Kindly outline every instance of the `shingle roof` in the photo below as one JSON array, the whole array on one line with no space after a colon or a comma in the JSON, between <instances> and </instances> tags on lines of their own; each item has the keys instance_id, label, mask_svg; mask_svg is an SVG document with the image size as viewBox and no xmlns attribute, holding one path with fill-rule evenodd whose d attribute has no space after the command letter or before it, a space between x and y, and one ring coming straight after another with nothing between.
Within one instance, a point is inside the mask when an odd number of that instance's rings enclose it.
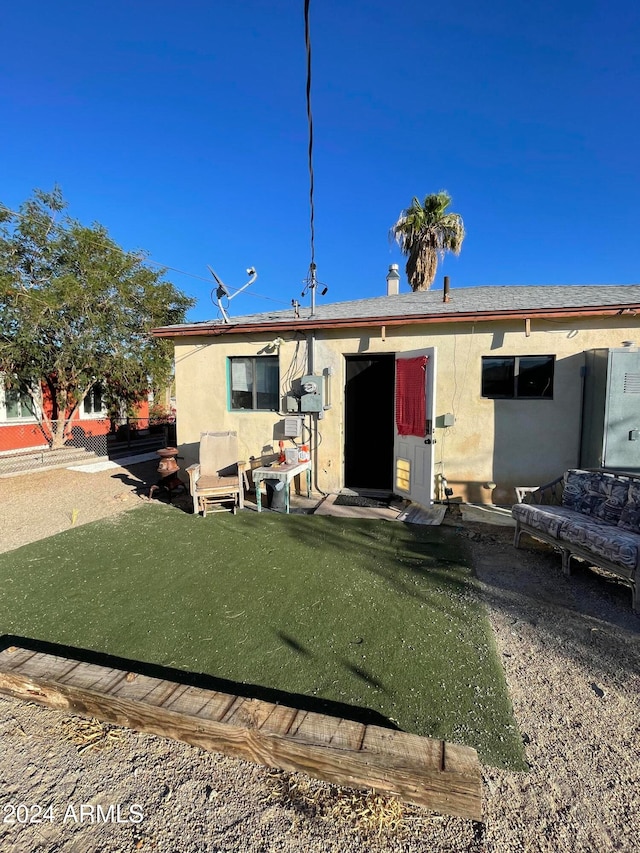
<instances>
[{"instance_id":1,"label":"shingle roof","mask_svg":"<svg viewBox=\"0 0 640 853\"><path fill-rule=\"evenodd\" d=\"M640 285L562 285L518 286L488 286L451 289L449 302L443 302L443 290L432 290L325 304L317 304L313 322L323 323L336 320L343 326L348 319L404 318L409 321L412 316L443 316L453 320L456 314L470 315L493 314L497 312L518 313L549 310L603 308L609 307L640 306ZM299 307L299 318L292 309L230 317L230 325L225 326L226 331L242 326L270 325L280 323L293 326L303 321L307 327L311 320L310 307ZM225 324L220 319L164 328L165 333L173 328L179 335L181 329L193 332L200 328L202 332Z\"/></svg>"},{"instance_id":2,"label":"shingle roof","mask_svg":"<svg viewBox=\"0 0 640 853\"><path fill-rule=\"evenodd\" d=\"M491 286L454 289L450 290L450 301L444 303L442 290L403 294L317 305L315 315L318 320L432 313L453 314L460 312L501 311L515 311L544 308L590 307L640 302L640 285L615 286L611 285L594 286ZM283 311L262 313L230 318L232 323L256 323L277 320L290 320L294 318L293 309ZM306 317L310 316L310 308L300 308L300 315Z\"/></svg>"}]
</instances>

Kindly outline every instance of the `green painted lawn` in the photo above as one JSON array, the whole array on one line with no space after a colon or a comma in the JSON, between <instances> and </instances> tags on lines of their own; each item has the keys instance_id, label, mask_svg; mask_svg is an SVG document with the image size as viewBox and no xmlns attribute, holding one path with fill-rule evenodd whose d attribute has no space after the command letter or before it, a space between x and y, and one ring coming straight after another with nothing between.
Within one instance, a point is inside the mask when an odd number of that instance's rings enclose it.
<instances>
[{"instance_id":1,"label":"green painted lawn","mask_svg":"<svg viewBox=\"0 0 640 853\"><path fill-rule=\"evenodd\" d=\"M0 634L13 634L295 693L327 699L374 710L407 731L469 744L478 750L481 760L494 766L525 769L524 755L488 621L476 595L465 542L447 528L412 526L392 522L263 513L219 514L202 519L165 506L143 506L115 518L82 526L0 556Z\"/></svg>"}]
</instances>

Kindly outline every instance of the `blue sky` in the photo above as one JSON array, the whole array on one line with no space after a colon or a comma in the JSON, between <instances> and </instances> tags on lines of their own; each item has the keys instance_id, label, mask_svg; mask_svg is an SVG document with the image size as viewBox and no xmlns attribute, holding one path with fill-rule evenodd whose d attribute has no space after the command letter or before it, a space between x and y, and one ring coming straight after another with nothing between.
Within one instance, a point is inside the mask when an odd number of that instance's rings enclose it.
<instances>
[{"instance_id":1,"label":"blue sky","mask_svg":"<svg viewBox=\"0 0 640 853\"><path fill-rule=\"evenodd\" d=\"M640 135L640 5L630 0L590 0L433 4L410 0L311 0L317 277L330 288L322 302L383 295L389 263L401 263L402 291L408 291L401 254L388 240L388 229L413 196L448 189L468 231L460 258L448 257L439 269L435 288L448 273L453 288L480 285L640 283L638 139ZM4 5L0 45L0 202L15 209L37 187L61 186L75 219L101 222L125 249L145 248L154 260L191 274L169 273L167 277L199 302L188 317L202 321L218 315L209 297L207 263L233 288L245 284L247 266L258 268L258 282L231 302L230 315L288 307L301 293L310 262L303 0L197 0L105 3L25 0Z\"/></svg>"}]
</instances>

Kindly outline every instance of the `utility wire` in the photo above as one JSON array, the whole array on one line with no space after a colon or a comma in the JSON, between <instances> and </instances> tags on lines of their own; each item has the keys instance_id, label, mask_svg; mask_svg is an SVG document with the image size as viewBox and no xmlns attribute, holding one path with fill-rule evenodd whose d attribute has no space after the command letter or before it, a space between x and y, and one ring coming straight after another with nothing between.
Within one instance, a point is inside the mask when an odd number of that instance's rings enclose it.
<instances>
[{"instance_id":1,"label":"utility wire","mask_svg":"<svg viewBox=\"0 0 640 853\"><path fill-rule=\"evenodd\" d=\"M182 270L140 255L131 251L123 250L123 253L132 257L141 262L156 266L192 278L211 284L211 279ZM277 299L252 292L250 296L273 302L290 307L290 303ZM8 213L14 216L23 218L28 215L11 209L0 203L0 210ZM99 245L104 246L104 244L97 240L88 240L94 245ZM225 285L229 291L236 291L240 289ZM112 239L108 236L107 239Z\"/></svg>"},{"instance_id":2,"label":"utility wire","mask_svg":"<svg viewBox=\"0 0 640 853\"><path fill-rule=\"evenodd\" d=\"M313 155L313 117L311 103L311 84L312 80L311 69L311 40L309 14L310 0L305 0L304 5L305 37L307 66L306 97L309 142L308 143L308 166L310 182L309 196L310 204L310 241L311 259L310 270L315 271L315 239L314 186Z\"/></svg>"},{"instance_id":3,"label":"utility wire","mask_svg":"<svg viewBox=\"0 0 640 853\"><path fill-rule=\"evenodd\" d=\"M306 54L306 102L308 125L308 160L309 182L310 224L310 265L311 283L315 286L315 215L314 192L313 147L313 116L311 102L312 64L312 56L309 12L310 8L310 0L305 0L304 5L305 38ZM198 280L209 282L209 279L146 258L146 262ZM253 293L253 297L265 299L280 304L288 304L283 301ZM0 204L0 209L17 216L23 215ZM124 253L142 260L138 256L131 252ZM232 290L239 290L239 288L228 288Z\"/></svg>"}]
</instances>

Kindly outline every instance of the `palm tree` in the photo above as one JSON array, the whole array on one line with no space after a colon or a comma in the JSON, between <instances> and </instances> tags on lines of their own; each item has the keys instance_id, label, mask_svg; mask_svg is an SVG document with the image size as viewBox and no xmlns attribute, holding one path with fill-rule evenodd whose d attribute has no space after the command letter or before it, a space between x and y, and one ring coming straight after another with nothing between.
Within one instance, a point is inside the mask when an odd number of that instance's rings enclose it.
<instances>
[{"instance_id":1,"label":"palm tree","mask_svg":"<svg viewBox=\"0 0 640 853\"><path fill-rule=\"evenodd\" d=\"M422 203L414 196L411 206L402 212L390 231L390 237L396 240L403 254L407 256L406 271L407 277L413 291L421 291L429 289L435 278L439 259L443 259L446 250L458 255L465 235L464 225L460 215L446 211L452 199L445 190L426 196Z\"/></svg>"}]
</instances>

